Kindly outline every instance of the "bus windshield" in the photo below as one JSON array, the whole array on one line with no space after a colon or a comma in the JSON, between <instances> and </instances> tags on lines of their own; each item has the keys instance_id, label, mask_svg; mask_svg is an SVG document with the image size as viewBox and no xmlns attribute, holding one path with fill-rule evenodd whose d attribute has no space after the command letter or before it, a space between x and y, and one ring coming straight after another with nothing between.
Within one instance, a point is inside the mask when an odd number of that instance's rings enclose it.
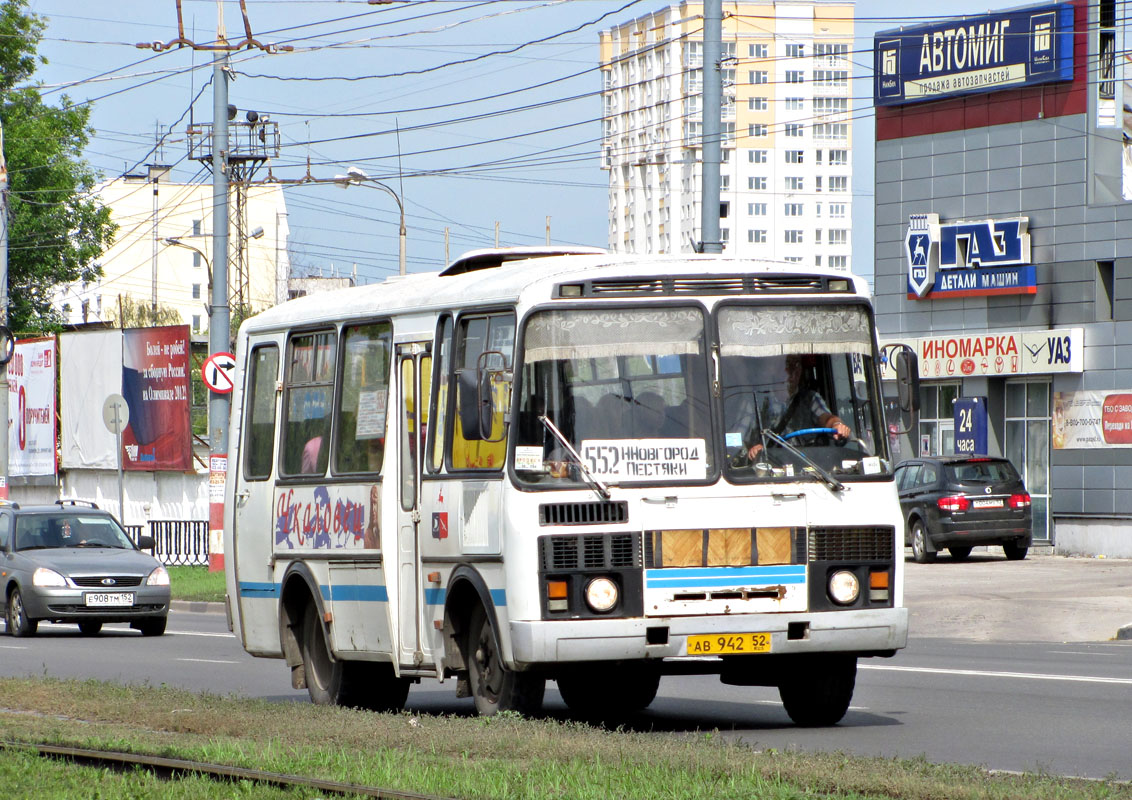
<instances>
[{"instance_id":1,"label":"bus windshield","mask_svg":"<svg viewBox=\"0 0 1132 800\"><path fill-rule=\"evenodd\" d=\"M871 321L863 305L758 305L724 304L715 312L719 358L707 358L704 309L696 306L639 307L552 310L535 313L526 322L515 435L514 468L519 481L545 486L570 485L593 478L609 484L712 481L721 465L727 478L735 482L794 479L812 474L865 475L889 471L875 379ZM556 437L542 418L553 424L571 447Z\"/></svg>"},{"instance_id":2,"label":"bus windshield","mask_svg":"<svg viewBox=\"0 0 1132 800\"><path fill-rule=\"evenodd\" d=\"M705 480L714 472L704 310L698 307L639 307L557 310L535 313L526 322L522 371L519 377L519 412L516 429L515 470L521 482L574 484L582 478L577 460L539 419L544 414L562 433L596 478L611 483Z\"/></svg>"}]
</instances>

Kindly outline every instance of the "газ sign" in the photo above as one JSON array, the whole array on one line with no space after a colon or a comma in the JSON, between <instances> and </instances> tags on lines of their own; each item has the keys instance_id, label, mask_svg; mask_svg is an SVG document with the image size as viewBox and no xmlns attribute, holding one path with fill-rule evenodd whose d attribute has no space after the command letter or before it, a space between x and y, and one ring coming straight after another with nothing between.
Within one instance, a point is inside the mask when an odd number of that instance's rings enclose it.
<instances>
[{"instance_id":1,"label":"\u0433\u0430\u0437 sign","mask_svg":"<svg viewBox=\"0 0 1132 800\"><path fill-rule=\"evenodd\" d=\"M905 239L905 249L909 267L908 299L930 299L1036 293L1036 271L1031 262L1030 236L1027 217L940 224L938 214L916 214L910 216L908 232Z\"/></svg>"}]
</instances>

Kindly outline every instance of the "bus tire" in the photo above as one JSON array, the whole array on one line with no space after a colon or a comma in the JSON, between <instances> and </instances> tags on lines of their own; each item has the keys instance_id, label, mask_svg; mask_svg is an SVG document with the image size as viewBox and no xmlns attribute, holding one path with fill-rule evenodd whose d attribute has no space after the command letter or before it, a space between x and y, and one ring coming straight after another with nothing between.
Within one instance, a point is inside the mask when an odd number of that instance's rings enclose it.
<instances>
[{"instance_id":1,"label":"bus tire","mask_svg":"<svg viewBox=\"0 0 1132 800\"><path fill-rule=\"evenodd\" d=\"M471 616L465 648L464 660L467 665L469 686L475 705L477 713L483 716L490 716L502 711L515 711L528 716L538 714L541 710L545 686L544 676L510 670L503 663L494 629L483 607L477 605Z\"/></svg>"},{"instance_id":2,"label":"bus tire","mask_svg":"<svg viewBox=\"0 0 1132 800\"><path fill-rule=\"evenodd\" d=\"M309 602L304 613L301 640L302 654L308 692L313 703L321 705L340 705L381 712L401 710L404 706L411 683L409 679L396 677L392 664L343 660L335 659L330 652L315 604Z\"/></svg>"},{"instance_id":3,"label":"bus tire","mask_svg":"<svg viewBox=\"0 0 1132 800\"><path fill-rule=\"evenodd\" d=\"M610 665L600 673L596 670L582 670L561 675L556 679L559 692L571 712L587 719L611 720L637 713L648 707L656 697L661 677L657 670L649 667L638 668L625 666Z\"/></svg>"},{"instance_id":4,"label":"bus tire","mask_svg":"<svg viewBox=\"0 0 1132 800\"><path fill-rule=\"evenodd\" d=\"M795 724L802 727L824 727L834 725L843 718L849 707L854 692L857 663L856 655L833 655L808 657L789 672L779 685L779 694L788 715Z\"/></svg>"}]
</instances>

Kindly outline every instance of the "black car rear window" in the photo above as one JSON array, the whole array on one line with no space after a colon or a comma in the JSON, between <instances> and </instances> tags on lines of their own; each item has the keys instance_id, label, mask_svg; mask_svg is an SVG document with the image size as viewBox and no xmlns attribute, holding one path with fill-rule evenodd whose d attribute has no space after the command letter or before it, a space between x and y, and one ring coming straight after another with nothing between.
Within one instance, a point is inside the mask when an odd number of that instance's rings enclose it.
<instances>
[{"instance_id":1,"label":"black car rear window","mask_svg":"<svg viewBox=\"0 0 1132 800\"><path fill-rule=\"evenodd\" d=\"M1018 474L1012 464L1007 461L978 461L965 463L947 465L947 473L949 482L969 483L988 483L1018 480Z\"/></svg>"}]
</instances>

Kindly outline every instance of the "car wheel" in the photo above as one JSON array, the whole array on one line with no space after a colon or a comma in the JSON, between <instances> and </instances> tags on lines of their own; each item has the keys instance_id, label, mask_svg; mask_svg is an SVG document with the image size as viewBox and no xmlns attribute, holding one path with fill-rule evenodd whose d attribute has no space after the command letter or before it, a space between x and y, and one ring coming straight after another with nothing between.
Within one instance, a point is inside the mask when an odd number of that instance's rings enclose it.
<instances>
[{"instance_id":1,"label":"car wheel","mask_svg":"<svg viewBox=\"0 0 1132 800\"><path fill-rule=\"evenodd\" d=\"M143 636L160 636L165 633L167 622L167 617L159 617L155 618L144 619L137 622L134 626L141 632Z\"/></svg>"},{"instance_id":2,"label":"car wheel","mask_svg":"<svg viewBox=\"0 0 1132 800\"><path fill-rule=\"evenodd\" d=\"M6 626L8 634L17 637L26 637L34 635L37 629L38 621L29 619L22 601L22 597L19 588L14 588L9 596L7 605Z\"/></svg>"},{"instance_id":3,"label":"car wheel","mask_svg":"<svg viewBox=\"0 0 1132 800\"><path fill-rule=\"evenodd\" d=\"M96 635L100 632L103 623L101 621L85 620L79 622L78 626L81 634L85 636L92 636Z\"/></svg>"},{"instance_id":4,"label":"car wheel","mask_svg":"<svg viewBox=\"0 0 1132 800\"><path fill-rule=\"evenodd\" d=\"M647 668L620 667L599 672L583 670L562 675L557 678L557 686L563 700L573 713L588 719L598 719L604 721L614 721L640 711L647 707L656 697L661 677L657 669Z\"/></svg>"},{"instance_id":5,"label":"car wheel","mask_svg":"<svg viewBox=\"0 0 1132 800\"><path fill-rule=\"evenodd\" d=\"M477 606L472 614L465 646L464 659L467 665L469 686L478 713L483 716L491 716L501 711L510 710L526 715L536 714L541 710L546 681L542 676L509 670L503 663L492 624L482 606Z\"/></svg>"},{"instance_id":6,"label":"car wheel","mask_svg":"<svg viewBox=\"0 0 1132 800\"><path fill-rule=\"evenodd\" d=\"M1005 555L1008 560L1023 560L1027 556L1029 547L1024 545L1008 544L1003 544L1003 550Z\"/></svg>"},{"instance_id":7,"label":"car wheel","mask_svg":"<svg viewBox=\"0 0 1132 800\"><path fill-rule=\"evenodd\" d=\"M790 670L789 676L779 684L779 694L787 713L795 724L804 727L819 727L832 726L841 720L849 708L855 686L857 660L855 656L831 655L808 657L795 668Z\"/></svg>"},{"instance_id":8,"label":"car wheel","mask_svg":"<svg viewBox=\"0 0 1132 800\"><path fill-rule=\"evenodd\" d=\"M958 561L966 560L969 556L972 550L972 548L968 546L962 547L952 547L948 548L950 554L953 560Z\"/></svg>"},{"instance_id":9,"label":"car wheel","mask_svg":"<svg viewBox=\"0 0 1132 800\"><path fill-rule=\"evenodd\" d=\"M912 540L911 545L914 560L918 563L927 563L935 560L936 553L927 551L926 531L922 522L918 520L913 523L911 537Z\"/></svg>"}]
</instances>

